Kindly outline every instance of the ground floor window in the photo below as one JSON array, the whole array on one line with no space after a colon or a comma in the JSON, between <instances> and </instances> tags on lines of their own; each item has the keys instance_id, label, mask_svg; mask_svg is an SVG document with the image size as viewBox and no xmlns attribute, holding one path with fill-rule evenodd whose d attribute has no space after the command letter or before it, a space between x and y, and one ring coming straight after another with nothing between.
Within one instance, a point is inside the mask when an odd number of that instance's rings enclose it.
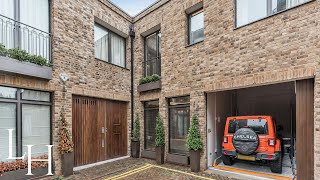
<instances>
[{"instance_id":1,"label":"ground floor window","mask_svg":"<svg viewBox=\"0 0 320 180\"><path fill-rule=\"evenodd\" d=\"M170 98L169 101L169 129L170 127L169 136L169 152L172 153L183 154L187 154L188 150L186 144L187 135L190 124L190 97L189 96L187 97Z\"/></svg>"},{"instance_id":2,"label":"ground floor window","mask_svg":"<svg viewBox=\"0 0 320 180\"><path fill-rule=\"evenodd\" d=\"M0 86L0 157L0 161L7 161L9 148L8 140L9 136L8 129L14 129L13 134L13 155L19 157L28 152L26 145L34 145L32 148L32 155L35 156L46 155L48 150L46 146L51 144L50 128L51 112L51 93L46 92L27 90Z\"/></svg>"},{"instance_id":3,"label":"ground floor window","mask_svg":"<svg viewBox=\"0 0 320 180\"><path fill-rule=\"evenodd\" d=\"M154 151L155 149L155 136L156 122L156 118L159 112L159 101L157 100L155 101L149 101L144 103L144 110L145 132L145 149L148 150Z\"/></svg>"}]
</instances>

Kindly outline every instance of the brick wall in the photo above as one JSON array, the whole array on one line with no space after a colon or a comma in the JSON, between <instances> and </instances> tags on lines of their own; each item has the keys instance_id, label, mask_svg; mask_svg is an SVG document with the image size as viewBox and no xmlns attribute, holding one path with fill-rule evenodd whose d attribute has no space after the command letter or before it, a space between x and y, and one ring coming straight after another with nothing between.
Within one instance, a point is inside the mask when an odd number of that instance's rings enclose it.
<instances>
[{"instance_id":1,"label":"brick wall","mask_svg":"<svg viewBox=\"0 0 320 180\"><path fill-rule=\"evenodd\" d=\"M135 93L135 100L141 113L143 109L142 104L137 102L153 99L160 98L160 112L165 121L165 125L168 126L167 97L186 95L191 95L191 115L195 113L199 114L201 133L206 143L206 107L205 92L217 91L238 88L255 86L315 77L315 178L320 178L319 170L320 150L319 142L320 116L319 106L320 101L319 76L320 44L319 27L320 11L320 1L314 1L240 28L234 28L234 1L216 1L204 0L205 32L205 41L192 46L187 46L187 17L185 10L201 1L197 0L162 0L147 11L141 13L134 19L137 37L135 41L135 86L139 85L138 81L143 75L144 43L142 34L160 23L162 36L161 49L162 56L161 61L162 90L143 93ZM201 161L202 168L207 167L207 152L205 147Z\"/></svg>"}]
</instances>

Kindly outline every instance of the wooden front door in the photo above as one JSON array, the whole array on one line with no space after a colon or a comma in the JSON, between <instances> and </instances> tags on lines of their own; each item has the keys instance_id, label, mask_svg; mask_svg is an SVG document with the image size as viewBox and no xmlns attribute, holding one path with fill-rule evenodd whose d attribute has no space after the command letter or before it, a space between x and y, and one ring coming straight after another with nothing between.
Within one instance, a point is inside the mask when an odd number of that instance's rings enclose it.
<instances>
[{"instance_id":1,"label":"wooden front door","mask_svg":"<svg viewBox=\"0 0 320 180\"><path fill-rule=\"evenodd\" d=\"M72 121L72 132L74 144L74 162L76 167L79 166L97 162L118 157L127 155L127 103L123 102L92 98L89 97L73 96Z\"/></svg>"},{"instance_id":2,"label":"wooden front door","mask_svg":"<svg viewBox=\"0 0 320 180\"><path fill-rule=\"evenodd\" d=\"M309 80L301 80L296 82L296 137L297 173L297 179L314 180L314 79Z\"/></svg>"}]
</instances>

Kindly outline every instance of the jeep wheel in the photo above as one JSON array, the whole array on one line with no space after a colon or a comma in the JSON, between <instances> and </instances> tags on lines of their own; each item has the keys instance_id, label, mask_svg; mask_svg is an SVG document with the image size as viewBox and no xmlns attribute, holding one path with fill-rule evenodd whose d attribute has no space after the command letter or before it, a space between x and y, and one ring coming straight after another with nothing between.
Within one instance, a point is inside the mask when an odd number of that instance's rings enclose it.
<instances>
[{"instance_id":1,"label":"jeep wheel","mask_svg":"<svg viewBox=\"0 0 320 180\"><path fill-rule=\"evenodd\" d=\"M281 175L282 171L282 157L280 152L280 155L278 159L273 161L270 161L270 167L272 172L275 173L280 173Z\"/></svg>"},{"instance_id":2,"label":"jeep wheel","mask_svg":"<svg viewBox=\"0 0 320 180\"><path fill-rule=\"evenodd\" d=\"M250 128L240 128L234 133L232 141L233 145L237 151L238 152L244 155L249 155L255 152L257 149L259 145L259 137L257 133Z\"/></svg>"},{"instance_id":3,"label":"jeep wheel","mask_svg":"<svg viewBox=\"0 0 320 180\"><path fill-rule=\"evenodd\" d=\"M226 155L222 155L222 160L225 166L226 165L231 166L233 163L233 161L231 157Z\"/></svg>"}]
</instances>

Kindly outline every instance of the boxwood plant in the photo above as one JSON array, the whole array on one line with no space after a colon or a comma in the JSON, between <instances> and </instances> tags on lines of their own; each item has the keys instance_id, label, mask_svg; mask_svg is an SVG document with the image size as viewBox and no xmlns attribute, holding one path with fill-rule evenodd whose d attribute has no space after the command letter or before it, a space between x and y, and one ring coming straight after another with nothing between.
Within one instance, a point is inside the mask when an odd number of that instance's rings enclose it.
<instances>
[{"instance_id":1,"label":"boxwood plant","mask_svg":"<svg viewBox=\"0 0 320 180\"><path fill-rule=\"evenodd\" d=\"M163 121L159 113L158 114L156 120L156 131L155 146L157 147L161 147L165 146L165 133L163 125Z\"/></svg>"},{"instance_id":2,"label":"boxwood plant","mask_svg":"<svg viewBox=\"0 0 320 180\"><path fill-rule=\"evenodd\" d=\"M152 74L154 75L142 77L139 82L140 86L142 84L146 84L152 82L158 81L162 78L158 75L156 74Z\"/></svg>"},{"instance_id":3,"label":"boxwood plant","mask_svg":"<svg viewBox=\"0 0 320 180\"><path fill-rule=\"evenodd\" d=\"M48 60L43 57L38 55L34 55L30 54L26 51L18 48L6 49L4 45L2 44L0 44L0 56L7 56L11 58L16 59L20 61L28 62L42 66L47 66L51 67L52 65L49 63L46 61Z\"/></svg>"},{"instance_id":4,"label":"boxwood plant","mask_svg":"<svg viewBox=\"0 0 320 180\"><path fill-rule=\"evenodd\" d=\"M132 135L133 141L139 141L140 139L140 119L138 114L136 114L136 118L135 118L133 131Z\"/></svg>"},{"instance_id":5,"label":"boxwood plant","mask_svg":"<svg viewBox=\"0 0 320 180\"><path fill-rule=\"evenodd\" d=\"M197 115L193 115L192 120L192 122L191 126L188 131L187 142L187 146L189 150L193 150L196 151L200 150L200 152L203 148L203 144L199 129L199 124Z\"/></svg>"}]
</instances>

